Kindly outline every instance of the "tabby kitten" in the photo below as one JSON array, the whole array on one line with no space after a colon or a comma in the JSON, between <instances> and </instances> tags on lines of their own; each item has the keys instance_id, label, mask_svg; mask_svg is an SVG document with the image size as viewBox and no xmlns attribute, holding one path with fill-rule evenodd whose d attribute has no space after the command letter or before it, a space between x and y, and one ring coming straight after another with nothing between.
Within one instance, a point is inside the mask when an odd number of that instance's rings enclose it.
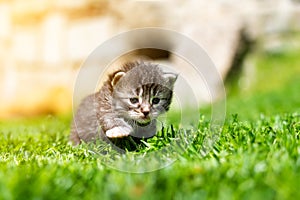
<instances>
[{"instance_id":1,"label":"tabby kitten","mask_svg":"<svg viewBox=\"0 0 300 200\"><path fill-rule=\"evenodd\" d=\"M109 75L108 80L103 85L99 91L85 98L80 105L74 119L71 130L71 141L75 144L80 144L81 141L90 142L100 138L122 138L130 135L137 138L148 138L154 136L156 132L156 120L158 116L169 110L172 97L174 84L177 78L177 74L164 72L156 65L151 63L139 62L131 62L126 64L119 70Z\"/></svg>"}]
</instances>

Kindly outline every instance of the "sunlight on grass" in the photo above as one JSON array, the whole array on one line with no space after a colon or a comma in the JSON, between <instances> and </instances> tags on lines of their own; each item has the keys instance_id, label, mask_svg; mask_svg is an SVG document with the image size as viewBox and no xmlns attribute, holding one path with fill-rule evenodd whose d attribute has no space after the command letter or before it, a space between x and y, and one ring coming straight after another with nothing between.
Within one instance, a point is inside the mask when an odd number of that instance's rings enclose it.
<instances>
[{"instance_id":1,"label":"sunlight on grass","mask_svg":"<svg viewBox=\"0 0 300 200\"><path fill-rule=\"evenodd\" d=\"M300 161L300 102L299 89L300 81L298 77L300 60L296 58L296 51L278 56L263 55L257 57L257 66L261 72L257 72L257 80L247 94L240 93L230 96L227 100L227 117L221 133L210 151L204 152L205 142L210 136L211 127L210 117L203 107L194 130L183 129L178 124L178 118L171 115L155 137L134 145L135 149L124 154L117 153L107 143L85 144L74 147L68 141L70 128L71 116L57 117L50 116L33 119L28 119L0 122L0 199L150 199L299 199ZM169 164L162 169L150 172L138 174L125 172L144 172L157 168L160 161L165 158L170 160ZM280 83L276 82L278 74L283 74ZM268 83L275 87L268 87ZM263 78L268 74L268 79Z\"/></svg>"}]
</instances>

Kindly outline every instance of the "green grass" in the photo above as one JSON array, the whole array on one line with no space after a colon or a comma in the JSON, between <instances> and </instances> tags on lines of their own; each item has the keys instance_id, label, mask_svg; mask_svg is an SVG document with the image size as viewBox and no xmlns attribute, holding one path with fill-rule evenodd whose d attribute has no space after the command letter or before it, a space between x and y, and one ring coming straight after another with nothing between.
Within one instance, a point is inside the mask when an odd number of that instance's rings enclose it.
<instances>
[{"instance_id":1,"label":"green grass","mask_svg":"<svg viewBox=\"0 0 300 200\"><path fill-rule=\"evenodd\" d=\"M0 122L0 199L178 199L300 199L299 183L300 177L300 96L299 91L300 81L298 76L300 61L293 52L282 55L273 56L267 55L256 55L257 76L256 80L265 81L261 86L257 81L246 91L240 90L227 98L227 117L222 132L210 151L204 152L204 147L210 147L205 140L211 136L210 123L206 115L201 115L197 129L192 131L178 130L178 126L164 128L157 136L138 146L138 150L122 154L118 154L101 143L93 145L85 144L75 147L68 143L71 116L59 117L42 117L35 119L28 119ZM275 74L288 73L278 84ZM96 147L104 152L110 151L108 154L99 154L94 151ZM153 170L160 167L163 162L169 165L159 170ZM263 80L264 72L269 74L269 80ZM137 172L150 171L145 173L131 173L123 171L133 171ZM276 73L272 71L274 66L278 70ZM284 64L286 68L280 68ZM286 72L287 68L291 71Z\"/></svg>"},{"instance_id":2,"label":"green grass","mask_svg":"<svg viewBox=\"0 0 300 200\"><path fill-rule=\"evenodd\" d=\"M286 52L279 54L273 54L258 52L252 56L251 61L252 65L249 65L250 71L254 71L257 73L252 74L247 82L250 82L250 86L244 87L244 80L247 76L247 72L242 72L240 76L231 83L227 83L228 96L227 107L227 113L229 115L238 113L243 119L250 120L254 120L258 118L260 114L271 115L287 113L300 112L300 81L299 77L300 73L300 69L299 48L296 51Z\"/></svg>"}]
</instances>

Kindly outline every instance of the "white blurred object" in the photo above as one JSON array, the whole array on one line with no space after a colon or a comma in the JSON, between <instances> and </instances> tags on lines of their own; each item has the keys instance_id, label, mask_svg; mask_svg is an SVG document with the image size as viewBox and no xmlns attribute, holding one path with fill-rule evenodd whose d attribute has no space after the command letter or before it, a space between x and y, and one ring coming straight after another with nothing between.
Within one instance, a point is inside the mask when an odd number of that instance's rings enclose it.
<instances>
[{"instance_id":1,"label":"white blurred object","mask_svg":"<svg viewBox=\"0 0 300 200\"><path fill-rule=\"evenodd\" d=\"M95 48L103 42L115 35L135 28L152 27L158 27L176 31L189 37L205 50L214 63L222 78L225 78L232 65L236 53L240 44L241 30L246 30L248 36L255 40L262 37L266 38L293 29L300 30L300 4L290 0L247 0L243 1L233 0L218 0L214 1L198 0L189 0L123 1L116 0L96 2L92 0L87 1L81 0L52 1L48 0L41 1L33 0L28 2L20 1L0 2L0 87L2 94L0 98L0 115L4 109L17 112L23 109L23 113L37 112L39 105L51 110L65 100L65 108L71 107L71 95L76 76L76 71ZM207 101L210 97L203 82L199 85L199 77L195 76L194 71L182 66L189 64L171 55L166 62L185 70L185 75L190 77L189 81L197 96ZM142 41L161 43L169 45L168 37L162 35L157 37L147 33L144 37L136 38L112 49L107 49L107 53L113 54L125 46L133 49ZM91 63L95 71L108 59L100 55ZM173 44L172 49L186 51L192 55L196 54L180 44ZM221 85L220 80L213 80L208 74L203 77L215 86ZM87 13L92 5L94 9L101 10L100 14L93 14ZM217 93L217 88L209 92ZM28 98L23 95L30 95Z\"/></svg>"}]
</instances>

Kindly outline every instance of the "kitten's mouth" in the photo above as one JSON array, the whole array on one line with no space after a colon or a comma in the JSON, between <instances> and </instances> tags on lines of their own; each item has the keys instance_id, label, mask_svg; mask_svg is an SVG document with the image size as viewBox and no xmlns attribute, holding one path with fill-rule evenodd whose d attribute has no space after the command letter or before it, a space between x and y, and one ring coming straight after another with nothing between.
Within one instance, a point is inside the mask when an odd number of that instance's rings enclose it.
<instances>
[{"instance_id":1,"label":"kitten's mouth","mask_svg":"<svg viewBox=\"0 0 300 200\"><path fill-rule=\"evenodd\" d=\"M146 126L150 124L151 122L151 120L149 119L145 119L141 121L139 121L135 120L135 124L137 124L139 126Z\"/></svg>"}]
</instances>

